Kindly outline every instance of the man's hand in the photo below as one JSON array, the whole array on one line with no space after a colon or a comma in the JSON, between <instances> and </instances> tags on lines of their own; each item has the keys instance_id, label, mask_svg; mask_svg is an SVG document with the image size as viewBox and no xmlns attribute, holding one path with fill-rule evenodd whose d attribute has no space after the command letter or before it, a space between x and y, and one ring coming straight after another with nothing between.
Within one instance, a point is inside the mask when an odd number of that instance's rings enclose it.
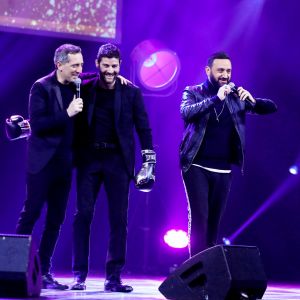
<instances>
[{"instance_id":1,"label":"man's hand","mask_svg":"<svg viewBox=\"0 0 300 300\"><path fill-rule=\"evenodd\" d=\"M250 93L250 92L244 89L242 88L244 87L238 87L237 92L238 90L238 94L240 98L240 100L244 101L248 98L252 103L256 103L255 99L253 97Z\"/></svg>"},{"instance_id":2,"label":"man's hand","mask_svg":"<svg viewBox=\"0 0 300 300\"><path fill-rule=\"evenodd\" d=\"M71 117L75 116L77 114L83 110L83 100L80 98L76 98L74 94L74 96L73 99L69 105L67 109L68 116Z\"/></svg>"},{"instance_id":3,"label":"man's hand","mask_svg":"<svg viewBox=\"0 0 300 300\"><path fill-rule=\"evenodd\" d=\"M223 101L226 97L231 91L231 87L228 85L227 84L223 85L223 86L219 88L217 95L220 100Z\"/></svg>"},{"instance_id":4,"label":"man's hand","mask_svg":"<svg viewBox=\"0 0 300 300\"><path fill-rule=\"evenodd\" d=\"M116 76L120 79L122 85L125 84L123 85L132 84L132 82L128 80L124 77L120 75Z\"/></svg>"}]
</instances>

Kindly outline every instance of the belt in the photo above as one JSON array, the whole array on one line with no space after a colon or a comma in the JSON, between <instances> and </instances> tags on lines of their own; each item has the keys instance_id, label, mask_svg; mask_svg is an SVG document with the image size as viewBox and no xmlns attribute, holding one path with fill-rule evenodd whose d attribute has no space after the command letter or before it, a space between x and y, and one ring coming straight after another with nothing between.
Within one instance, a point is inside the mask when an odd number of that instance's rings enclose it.
<instances>
[{"instance_id":1,"label":"belt","mask_svg":"<svg viewBox=\"0 0 300 300\"><path fill-rule=\"evenodd\" d=\"M117 149L120 147L116 144L104 142L97 142L92 144L92 147L97 150L104 149Z\"/></svg>"}]
</instances>

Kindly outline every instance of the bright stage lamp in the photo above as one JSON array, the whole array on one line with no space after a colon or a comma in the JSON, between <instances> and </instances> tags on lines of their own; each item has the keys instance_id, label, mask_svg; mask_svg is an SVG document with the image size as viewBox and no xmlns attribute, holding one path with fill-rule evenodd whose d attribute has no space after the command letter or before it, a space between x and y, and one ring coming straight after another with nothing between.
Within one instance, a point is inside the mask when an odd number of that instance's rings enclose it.
<instances>
[{"instance_id":1,"label":"bright stage lamp","mask_svg":"<svg viewBox=\"0 0 300 300\"><path fill-rule=\"evenodd\" d=\"M136 46L132 52L131 57L134 64L134 71L137 76L139 81L143 87L149 90L154 91L161 91L170 88L176 81L178 77L180 69L180 63L178 57L176 53L162 46L160 42L152 40L146 40Z\"/></svg>"},{"instance_id":2,"label":"bright stage lamp","mask_svg":"<svg viewBox=\"0 0 300 300\"><path fill-rule=\"evenodd\" d=\"M181 230L172 229L172 230L167 231L165 235L164 236L164 240L167 245L173 248L185 248L188 244L189 238L188 240L188 235L185 231Z\"/></svg>"}]
</instances>

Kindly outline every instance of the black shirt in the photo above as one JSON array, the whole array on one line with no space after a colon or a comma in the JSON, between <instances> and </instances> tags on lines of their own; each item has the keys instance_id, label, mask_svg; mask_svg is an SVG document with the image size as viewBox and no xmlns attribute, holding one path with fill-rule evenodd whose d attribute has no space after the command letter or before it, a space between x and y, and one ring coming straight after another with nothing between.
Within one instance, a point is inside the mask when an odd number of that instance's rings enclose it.
<instances>
[{"instance_id":1,"label":"black shirt","mask_svg":"<svg viewBox=\"0 0 300 300\"><path fill-rule=\"evenodd\" d=\"M93 142L103 142L117 144L118 139L117 136L115 125L114 107L115 101L115 89L105 89L98 86L96 93L96 99L92 125L93 131Z\"/></svg>"},{"instance_id":2,"label":"black shirt","mask_svg":"<svg viewBox=\"0 0 300 300\"><path fill-rule=\"evenodd\" d=\"M231 170L232 143L235 132L234 124L230 113L225 101L220 101L215 105L210 114L205 133L201 146L193 162L204 167L219 169L224 170Z\"/></svg>"}]
</instances>

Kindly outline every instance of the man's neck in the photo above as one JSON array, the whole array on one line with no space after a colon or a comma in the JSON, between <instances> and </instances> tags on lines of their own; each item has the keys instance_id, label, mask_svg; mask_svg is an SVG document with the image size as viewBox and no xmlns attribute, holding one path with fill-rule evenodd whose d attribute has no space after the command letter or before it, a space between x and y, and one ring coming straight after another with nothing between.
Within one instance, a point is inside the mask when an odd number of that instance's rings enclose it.
<instances>
[{"instance_id":1,"label":"man's neck","mask_svg":"<svg viewBox=\"0 0 300 300\"><path fill-rule=\"evenodd\" d=\"M208 77L207 79L207 85L210 91L214 93L218 93L217 92L219 88L218 86L217 86L212 82L211 81Z\"/></svg>"},{"instance_id":2,"label":"man's neck","mask_svg":"<svg viewBox=\"0 0 300 300\"><path fill-rule=\"evenodd\" d=\"M68 80L63 79L59 71L60 70L56 70L56 77L58 82L64 85L66 85L70 83L71 82L66 81Z\"/></svg>"}]
</instances>

